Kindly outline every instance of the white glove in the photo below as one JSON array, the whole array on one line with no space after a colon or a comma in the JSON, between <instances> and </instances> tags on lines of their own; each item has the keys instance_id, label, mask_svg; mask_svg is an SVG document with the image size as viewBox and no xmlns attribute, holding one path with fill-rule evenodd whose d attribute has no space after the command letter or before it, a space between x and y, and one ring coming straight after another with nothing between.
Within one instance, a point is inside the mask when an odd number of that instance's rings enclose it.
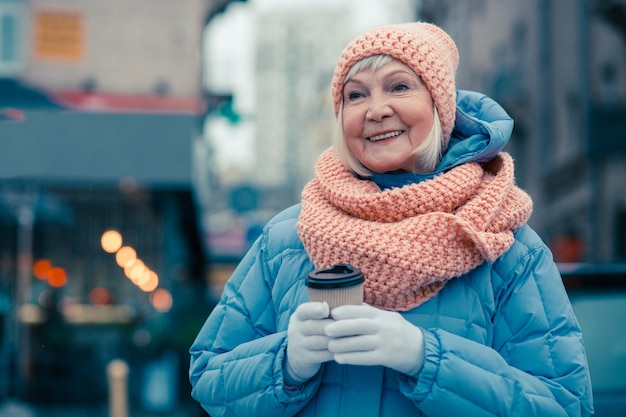
<instances>
[{"instance_id":1,"label":"white glove","mask_svg":"<svg viewBox=\"0 0 626 417\"><path fill-rule=\"evenodd\" d=\"M332 310L332 316L335 321L325 326L325 332L331 339L328 343L328 348L334 355L334 360L341 364L364 365L380 365L391 368L408 375L416 375L422 368L424 357L424 339L422 330L402 317L399 313L381 310L366 304L341 306Z\"/></svg>"},{"instance_id":2,"label":"white glove","mask_svg":"<svg viewBox=\"0 0 626 417\"><path fill-rule=\"evenodd\" d=\"M329 308L328 303L314 302L300 304L290 319L287 332L287 357L285 369L287 382L290 385L297 385L313 377L320 368L322 363L333 359L333 355L328 350L328 343L329 339L324 332L325 326L333 321L329 318Z\"/></svg>"}]
</instances>

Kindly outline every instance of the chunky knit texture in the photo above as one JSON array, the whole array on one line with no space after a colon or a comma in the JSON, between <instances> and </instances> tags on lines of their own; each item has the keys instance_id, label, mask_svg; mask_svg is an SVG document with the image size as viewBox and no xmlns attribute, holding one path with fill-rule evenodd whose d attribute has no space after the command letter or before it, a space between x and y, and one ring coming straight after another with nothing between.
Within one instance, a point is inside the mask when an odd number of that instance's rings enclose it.
<instances>
[{"instance_id":1,"label":"chunky knit texture","mask_svg":"<svg viewBox=\"0 0 626 417\"><path fill-rule=\"evenodd\" d=\"M466 163L428 181L383 191L372 181L357 179L338 159L331 148L321 155L316 164L316 177L304 187L302 198L302 209L298 224L299 235L311 259L317 268L325 268L337 263L350 263L362 270L366 276L364 302L380 308L399 311L412 309L433 297L450 279L463 275L486 261L493 262L514 243L513 231L528 221L532 210L532 202L529 196L514 184L514 167L512 159L507 153L501 153L489 163Z\"/></svg>"},{"instance_id":2,"label":"chunky knit texture","mask_svg":"<svg viewBox=\"0 0 626 417\"><path fill-rule=\"evenodd\" d=\"M443 149L447 146L455 121L456 99L455 74L458 66L459 57L457 48L453 40L440 28L432 24L421 22L406 23L382 26L367 31L348 44L341 55L334 73L332 84L332 92L334 103L335 117L338 115L346 75L354 64L365 57L382 54L391 56L401 61L413 69L426 85L432 96L442 125L443 141Z\"/></svg>"}]
</instances>

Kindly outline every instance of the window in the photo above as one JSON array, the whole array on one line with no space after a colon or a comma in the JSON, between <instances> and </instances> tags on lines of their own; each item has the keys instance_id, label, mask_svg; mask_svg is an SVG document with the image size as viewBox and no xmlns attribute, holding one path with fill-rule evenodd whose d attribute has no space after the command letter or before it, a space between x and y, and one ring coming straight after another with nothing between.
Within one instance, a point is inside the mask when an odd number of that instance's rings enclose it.
<instances>
[{"instance_id":1,"label":"window","mask_svg":"<svg viewBox=\"0 0 626 417\"><path fill-rule=\"evenodd\" d=\"M32 48L34 57L39 60L70 61L75 61L80 60L83 56L84 44L84 30L83 17L80 13L69 11L47 10L37 10L33 15L33 31L34 35Z\"/></svg>"},{"instance_id":2,"label":"window","mask_svg":"<svg viewBox=\"0 0 626 417\"><path fill-rule=\"evenodd\" d=\"M3 2L0 0L0 77L17 75L23 63L23 48L24 40L22 28L23 28L23 5L13 2Z\"/></svg>"}]
</instances>

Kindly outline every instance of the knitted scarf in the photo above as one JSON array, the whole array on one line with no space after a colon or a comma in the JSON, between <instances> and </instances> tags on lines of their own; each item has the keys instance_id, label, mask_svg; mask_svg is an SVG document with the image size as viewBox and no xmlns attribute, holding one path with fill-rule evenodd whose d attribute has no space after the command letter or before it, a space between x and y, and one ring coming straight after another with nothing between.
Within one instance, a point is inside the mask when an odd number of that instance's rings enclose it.
<instances>
[{"instance_id":1,"label":"knitted scarf","mask_svg":"<svg viewBox=\"0 0 626 417\"><path fill-rule=\"evenodd\" d=\"M364 302L386 310L404 311L417 307L437 294L450 279L461 276L485 262L493 262L512 246L514 239L513 232L527 221L532 211L532 202L529 196L515 185L513 160L507 153L502 152L489 162L464 164L426 181L383 191L372 181L358 179L341 163L330 148L319 157L316 166L316 177L305 186L302 195L302 209L298 223L298 232L308 254L316 268L325 268L337 263L349 263L361 269L366 277Z\"/></svg>"}]
</instances>

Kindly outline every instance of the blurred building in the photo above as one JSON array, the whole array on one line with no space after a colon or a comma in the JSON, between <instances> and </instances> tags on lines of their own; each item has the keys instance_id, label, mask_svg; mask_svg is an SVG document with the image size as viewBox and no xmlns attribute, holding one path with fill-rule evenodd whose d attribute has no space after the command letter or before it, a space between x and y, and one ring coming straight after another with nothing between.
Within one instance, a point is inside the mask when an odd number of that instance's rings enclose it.
<instances>
[{"instance_id":1,"label":"blurred building","mask_svg":"<svg viewBox=\"0 0 626 417\"><path fill-rule=\"evenodd\" d=\"M626 260L626 200L624 192L626 173L626 50L626 2L619 0L580 0L572 1L538 0L523 2L486 0L472 1L454 0L438 1L426 0L419 11L424 19L434 21L446 29L457 41L461 56L457 82L459 88L483 91L498 100L516 120L510 150L516 159L517 176L522 187L529 191L536 203L531 223L551 246L559 262L617 262Z\"/></svg>"},{"instance_id":2,"label":"blurred building","mask_svg":"<svg viewBox=\"0 0 626 417\"><path fill-rule=\"evenodd\" d=\"M299 193L306 182L312 178L314 158L331 144L334 131L334 123L329 88L335 63L340 53L352 34L342 28L349 19L349 10L345 8L321 8L312 6L307 9L300 9L260 14L257 19L256 53L256 161L254 173L255 181L260 187L270 190L282 191L283 195L278 199L283 206L299 200Z\"/></svg>"},{"instance_id":3,"label":"blurred building","mask_svg":"<svg viewBox=\"0 0 626 417\"><path fill-rule=\"evenodd\" d=\"M346 2L318 5L314 2L296 2L280 6L254 7L238 8L206 34L208 38L220 36L233 37L252 46L244 51L254 57L237 57L238 52L214 46L207 54L219 69L208 80L212 93L209 97L216 102L215 111L208 115L205 142L194 152L208 154L206 171L214 174L205 176L217 180L201 189L211 190L210 198L200 196L210 214L208 224L212 260L224 265L224 273L213 283L218 294L225 279L259 233L263 224L279 211L299 201L302 188L313 177L315 161L321 152L331 145L336 129L330 90L334 68L341 52L349 40L370 25L402 21L416 13L418 0L396 0L387 2L350 3ZM229 150L249 136L237 159L243 166L223 166L215 159L221 148ZM243 12L247 13L244 28L240 19ZM234 27L219 29L229 21ZM252 40L241 40L248 33ZM222 91L225 85L232 94Z\"/></svg>"},{"instance_id":4,"label":"blurred building","mask_svg":"<svg viewBox=\"0 0 626 417\"><path fill-rule=\"evenodd\" d=\"M405 20L416 11L417 0L398 0L375 6L341 3L336 5L291 7L278 11L266 11L256 16L255 73L255 167L252 181L264 192L273 209L277 210L299 201L302 188L313 176L315 162L320 153L331 144L336 131L330 89L334 69L340 54L347 43L362 30L364 25L373 25Z\"/></svg>"},{"instance_id":5,"label":"blurred building","mask_svg":"<svg viewBox=\"0 0 626 417\"><path fill-rule=\"evenodd\" d=\"M193 149L206 107L202 85L202 32L212 17L223 10L231 0L193 0L182 2L162 0L109 1L87 0L0 0L0 317L0 400L8 396L31 400L64 402L106 400L104 364L117 356L131 361L132 393L135 400L143 396L141 365L169 349L184 354L174 380L185 386L186 350L212 305L203 294L206 255L198 225ZM100 239L108 229L121 233L121 245L133 248L137 269L120 259L119 245L106 252ZM141 287L150 277L159 279L157 284ZM169 330L173 322L179 323L174 334Z\"/></svg>"}]
</instances>

